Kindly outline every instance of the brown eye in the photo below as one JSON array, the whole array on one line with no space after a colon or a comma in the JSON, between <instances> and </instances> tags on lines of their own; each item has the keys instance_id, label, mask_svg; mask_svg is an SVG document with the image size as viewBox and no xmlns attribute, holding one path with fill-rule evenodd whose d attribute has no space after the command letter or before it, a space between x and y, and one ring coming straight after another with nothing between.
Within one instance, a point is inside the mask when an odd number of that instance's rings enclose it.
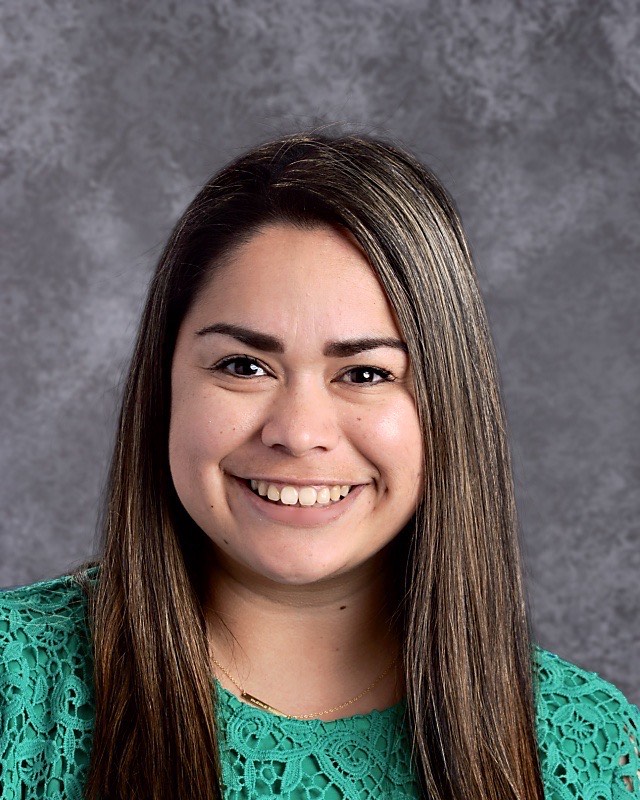
<instances>
[{"instance_id":1,"label":"brown eye","mask_svg":"<svg viewBox=\"0 0 640 800\"><path fill-rule=\"evenodd\" d=\"M394 379L391 372L382 368L366 366L358 366L350 369L342 375L359 374L361 378L360 380L347 380L346 383L353 383L361 385L376 385L380 383L393 381ZM380 376L380 380L374 380L375 376Z\"/></svg>"},{"instance_id":2,"label":"brown eye","mask_svg":"<svg viewBox=\"0 0 640 800\"><path fill-rule=\"evenodd\" d=\"M264 369L255 359L245 356L235 356L227 358L210 369L215 372L220 372L241 378L262 377L262 374L257 374L256 370L262 370L265 375ZM234 365L231 370L226 369L232 365Z\"/></svg>"}]
</instances>

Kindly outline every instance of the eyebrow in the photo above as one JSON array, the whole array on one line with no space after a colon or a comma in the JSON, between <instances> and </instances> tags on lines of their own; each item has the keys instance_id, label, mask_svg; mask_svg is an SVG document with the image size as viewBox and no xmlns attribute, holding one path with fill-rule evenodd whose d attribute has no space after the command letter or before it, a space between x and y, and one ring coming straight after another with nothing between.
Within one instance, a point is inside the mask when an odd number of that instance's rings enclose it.
<instances>
[{"instance_id":1,"label":"eyebrow","mask_svg":"<svg viewBox=\"0 0 640 800\"><path fill-rule=\"evenodd\" d=\"M234 324L222 323L217 323L204 327L196 332L196 336L204 336L212 334L223 334L234 338L251 347L266 352L285 353L285 346L283 341L272 335ZM392 337L380 337L368 336L354 339L327 342L323 350L323 356L330 357L344 358L369 350L385 347L397 349L408 354L408 347L402 340Z\"/></svg>"}]
</instances>

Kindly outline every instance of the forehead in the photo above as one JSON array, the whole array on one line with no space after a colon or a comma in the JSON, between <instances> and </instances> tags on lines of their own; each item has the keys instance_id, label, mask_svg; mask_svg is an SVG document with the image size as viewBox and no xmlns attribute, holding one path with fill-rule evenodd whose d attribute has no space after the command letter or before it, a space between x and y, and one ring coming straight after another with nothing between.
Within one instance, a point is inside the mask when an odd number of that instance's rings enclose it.
<instances>
[{"instance_id":1,"label":"forehead","mask_svg":"<svg viewBox=\"0 0 640 800\"><path fill-rule=\"evenodd\" d=\"M208 325L219 321L242 324L251 324L287 340L296 337L334 336L338 333L349 335L368 333L399 335L395 314L377 277L360 247L351 236L334 227L325 225L304 229L286 224L272 224L264 227L230 253L222 264L213 268L211 276L196 299L186 321L193 325Z\"/></svg>"}]
</instances>

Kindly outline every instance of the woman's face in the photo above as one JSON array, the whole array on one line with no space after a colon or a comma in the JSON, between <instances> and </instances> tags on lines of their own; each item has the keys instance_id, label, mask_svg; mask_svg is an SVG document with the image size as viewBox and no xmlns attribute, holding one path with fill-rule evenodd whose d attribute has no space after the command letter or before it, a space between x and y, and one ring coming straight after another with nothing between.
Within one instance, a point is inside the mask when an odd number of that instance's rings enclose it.
<instances>
[{"instance_id":1,"label":"woman's face","mask_svg":"<svg viewBox=\"0 0 640 800\"><path fill-rule=\"evenodd\" d=\"M369 563L391 541L413 515L421 488L422 445L407 356L392 310L377 279L359 247L337 229L322 225L306 231L286 224L271 224L259 230L218 267L194 302L179 331L172 368L172 395L169 449L171 473L179 497L187 512L214 543L217 555L226 564L276 582L301 585L349 573ZM249 480L261 482L253 492Z\"/></svg>"}]
</instances>

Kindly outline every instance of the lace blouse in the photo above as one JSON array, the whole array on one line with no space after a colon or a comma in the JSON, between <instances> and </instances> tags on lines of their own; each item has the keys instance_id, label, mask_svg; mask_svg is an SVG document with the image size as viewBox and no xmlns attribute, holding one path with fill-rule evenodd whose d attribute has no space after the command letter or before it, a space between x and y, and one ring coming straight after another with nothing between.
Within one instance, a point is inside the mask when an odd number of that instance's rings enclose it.
<instances>
[{"instance_id":1,"label":"lace blouse","mask_svg":"<svg viewBox=\"0 0 640 800\"><path fill-rule=\"evenodd\" d=\"M50 800L81 800L90 757L94 712L91 647L86 618L86 597L71 576L62 577L0 592L0 800L43 798ZM410 738L405 722L405 701L384 710L330 721L286 719L243 703L214 679L225 799L281 797L287 800L354 800L362 798L396 800L420 797L410 759ZM532 655L536 669L537 734L546 800L629 800L640 797L639 752L640 712L612 684L536 646Z\"/></svg>"}]
</instances>

